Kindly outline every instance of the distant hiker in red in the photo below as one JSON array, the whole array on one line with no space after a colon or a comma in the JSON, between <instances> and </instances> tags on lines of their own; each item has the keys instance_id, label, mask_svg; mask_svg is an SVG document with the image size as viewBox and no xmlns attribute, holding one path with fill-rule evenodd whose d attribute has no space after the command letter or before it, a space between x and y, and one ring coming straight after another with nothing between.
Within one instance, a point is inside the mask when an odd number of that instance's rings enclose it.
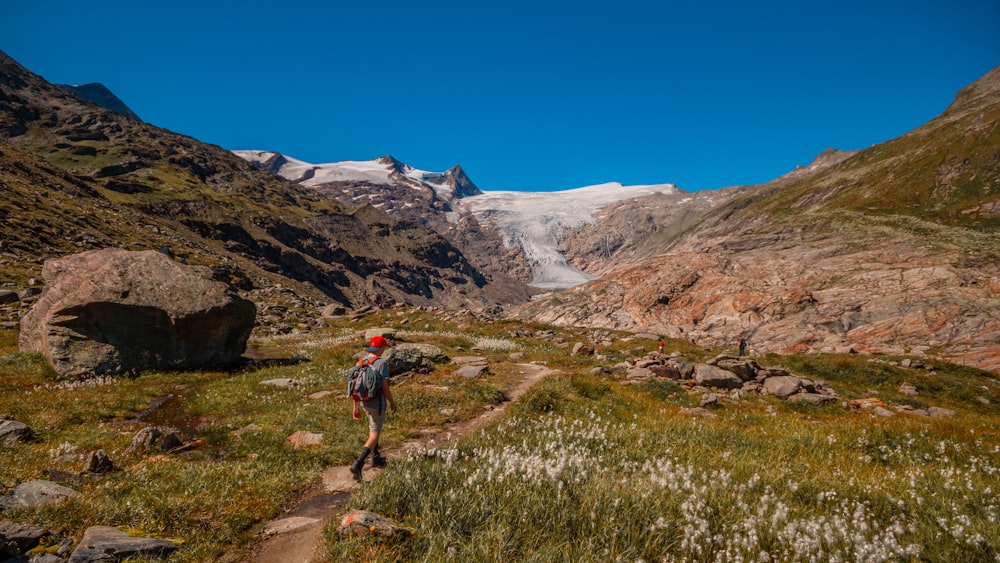
<instances>
[{"instance_id":1,"label":"distant hiker in red","mask_svg":"<svg viewBox=\"0 0 1000 563\"><path fill-rule=\"evenodd\" d=\"M374 372L376 380L369 393L362 395L371 397L367 399L361 399L356 391L352 394L353 380L349 382L349 392L352 396L353 409L352 416L354 420L361 420L360 407L364 407L369 423L369 434L360 455L350 467L350 471L357 480L361 481L364 462L369 455L373 454L371 463L372 467L384 466L386 462L385 458L380 454L378 441L385 419L387 402L392 412L396 413L396 406L390 390L389 380L390 376L386 362L380 357L387 344L386 339L382 336L376 336L371 339L367 355L358 362L359 366L366 365L370 366Z\"/></svg>"},{"instance_id":2,"label":"distant hiker in red","mask_svg":"<svg viewBox=\"0 0 1000 563\"><path fill-rule=\"evenodd\" d=\"M738 340L739 351L738 354L740 357L746 355L748 343L746 339L741 335Z\"/></svg>"}]
</instances>

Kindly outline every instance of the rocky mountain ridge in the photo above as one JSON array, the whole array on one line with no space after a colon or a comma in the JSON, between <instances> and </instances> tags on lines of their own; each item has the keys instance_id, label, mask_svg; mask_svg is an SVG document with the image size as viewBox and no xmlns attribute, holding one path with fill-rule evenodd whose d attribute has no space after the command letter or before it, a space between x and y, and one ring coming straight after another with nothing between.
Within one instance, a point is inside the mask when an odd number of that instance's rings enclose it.
<instances>
[{"instance_id":1,"label":"rocky mountain ridge","mask_svg":"<svg viewBox=\"0 0 1000 563\"><path fill-rule=\"evenodd\" d=\"M647 241L631 263L596 260L602 250L591 244L573 244L574 234L567 235L568 251L578 263L592 262L602 278L564 293L542 296L520 311L518 317L557 324L648 330L709 345L732 346L740 335L748 335L759 352L849 352L931 354L990 370L1000 370L1000 126L1000 68L961 92L942 115L907 135L853 154L826 154L825 165L798 170L764 185L738 189L732 197L690 221L688 227Z\"/></svg>"},{"instance_id":2,"label":"rocky mountain ridge","mask_svg":"<svg viewBox=\"0 0 1000 563\"><path fill-rule=\"evenodd\" d=\"M350 309L395 304L482 308L525 299L528 291L514 282L497 282L470 264L454 246L431 229L392 217L370 205L344 206L258 168L223 149L108 111L36 76L0 52L0 177L4 192L0 207L5 227L0 235L0 272L4 285L20 292L39 276L41 261L84 250L107 247L160 250L188 263L214 267L220 276L246 292L272 292L276 286L295 293L299 304L314 312L331 303ZM22 307L5 306L0 316L17 319Z\"/></svg>"}]
</instances>

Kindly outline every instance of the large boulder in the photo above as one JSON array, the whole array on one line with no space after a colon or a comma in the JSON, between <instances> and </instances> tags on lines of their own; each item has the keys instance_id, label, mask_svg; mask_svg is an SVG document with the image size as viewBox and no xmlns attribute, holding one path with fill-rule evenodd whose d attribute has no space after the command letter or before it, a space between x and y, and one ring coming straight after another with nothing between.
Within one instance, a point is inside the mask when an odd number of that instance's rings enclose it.
<instances>
[{"instance_id":1,"label":"large boulder","mask_svg":"<svg viewBox=\"0 0 1000 563\"><path fill-rule=\"evenodd\" d=\"M213 280L210 268L181 265L157 250L134 252L115 249L102 249L46 261L42 269L47 288L32 309L22 318L19 344L21 351L42 353L58 374L69 378L100 374L117 374L146 369L194 369L231 364L243 354L256 317L256 308L253 303L240 297L225 283Z\"/></svg>"},{"instance_id":2,"label":"large boulder","mask_svg":"<svg viewBox=\"0 0 1000 563\"><path fill-rule=\"evenodd\" d=\"M447 363L451 359L439 348L430 344L408 343L394 346L383 356L392 376L410 371L427 372L431 371L435 368L435 364Z\"/></svg>"}]
</instances>

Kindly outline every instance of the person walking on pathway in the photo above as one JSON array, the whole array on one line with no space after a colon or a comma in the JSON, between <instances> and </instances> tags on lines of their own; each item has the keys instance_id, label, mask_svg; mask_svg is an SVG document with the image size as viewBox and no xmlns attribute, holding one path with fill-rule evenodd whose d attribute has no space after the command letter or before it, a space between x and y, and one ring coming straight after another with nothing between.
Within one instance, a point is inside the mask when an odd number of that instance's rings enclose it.
<instances>
[{"instance_id":1,"label":"person walking on pathway","mask_svg":"<svg viewBox=\"0 0 1000 563\"><path fill-rule=\"evenodd\" d=\"M741 357L747 355L748 341L742 334L738 340L738 356Z\"/></svg>"},{"instance_id":2,"label":"person walking on pathway","mask_svg":"<svg viewBox=\"0 0 1000 563\"><path fill-rule=\"evenodd\" d=\"M396 405L390 390L389 380L390 376L387 364L380 356L387 345L386 339L380 335L372 338L367 349L368 353L358 364L369 364L379 378L376 388L380 390L373 399L365 401L352 400L353 406L352 419L361 420L361 407L363 407L369 422L369 433L360 455L350 467L351 472L355 479L361 481L363 466L367 457L372 454L371 467L385 466L386 461L379 451L379 439L386 414L386 404L395 414Z\"/></svg>"}]
</instances>

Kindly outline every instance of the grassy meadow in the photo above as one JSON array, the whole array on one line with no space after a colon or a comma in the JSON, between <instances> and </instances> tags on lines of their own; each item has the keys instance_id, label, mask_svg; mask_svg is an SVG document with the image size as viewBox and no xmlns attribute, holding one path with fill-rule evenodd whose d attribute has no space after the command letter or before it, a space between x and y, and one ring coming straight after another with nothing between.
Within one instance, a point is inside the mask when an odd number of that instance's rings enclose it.
<instances>
[{"instance_id":1,"label":"grassy meadow","mask_svg":"<svg viewBox=\"0 0 1000 563\"><path fill-rule=\"evenodd\" d=\"M1000 378L992 373L936 362L931 369L913 370L863 356L768 356L758 361L831 383L845 401L876 396L887 404L954 409L953 417L935 418L901 414L886 418L836 404L806 406L757 395L722 400L709 417L691 414L700 399L669 380L622 386L620 376L594 370L654 351L655 342L614 334L596 346L599 356L574 356L557 342L516 334L520 330L552 329L562 343L588 342L594 331L480 321L471 316L391 309L354 323L344 320L314 333L252 343L255 355L271 357L228 372L145 373L130 379L59 382L40 358L16 352L16 331L0 331L0 410L34 429L34 441L0 446L0 483L4 488L45 476L47 471L81 472L88 452L104 448L119 469L69 485L84 494L58 506L8 511L3 517L58 531L45 545L54 547L64 536L78 540L88 525L107 525L182 542L170 561L240 561L265 522L283 513L326 466L350 463L366 433L366 425L351 420L347 401L342 398L343 372L364 344L358 332L377 325L397 328L400 341L435 344L450 356L483 355L490 359L490 376L474 381L453 375L457 365L439 365L433 373L400 378L393 387L401 410L389 418L382 443L390 450L425 428L474 417L497 402L518 377L511 351L560 371L541 381L494 423L467 437L391 464L377 480L355 492L348 506L382 514L415 531L406 542L339 535L336 518L328 524L321 552L331 561L1000 561ZM185 429L196 448L179 454L126 451L136 431L152 423ZM325 434L321 445L295 450L285 439L298 429ZM700 362L720 352L668 341L668 348ZM261 380L292 377L301 383L293 390L261 385ZM917 396L899 393L903 382L917 386ZM326 397L308 398L318 391L334 391Z\"/></svg>"}]
</instances>

